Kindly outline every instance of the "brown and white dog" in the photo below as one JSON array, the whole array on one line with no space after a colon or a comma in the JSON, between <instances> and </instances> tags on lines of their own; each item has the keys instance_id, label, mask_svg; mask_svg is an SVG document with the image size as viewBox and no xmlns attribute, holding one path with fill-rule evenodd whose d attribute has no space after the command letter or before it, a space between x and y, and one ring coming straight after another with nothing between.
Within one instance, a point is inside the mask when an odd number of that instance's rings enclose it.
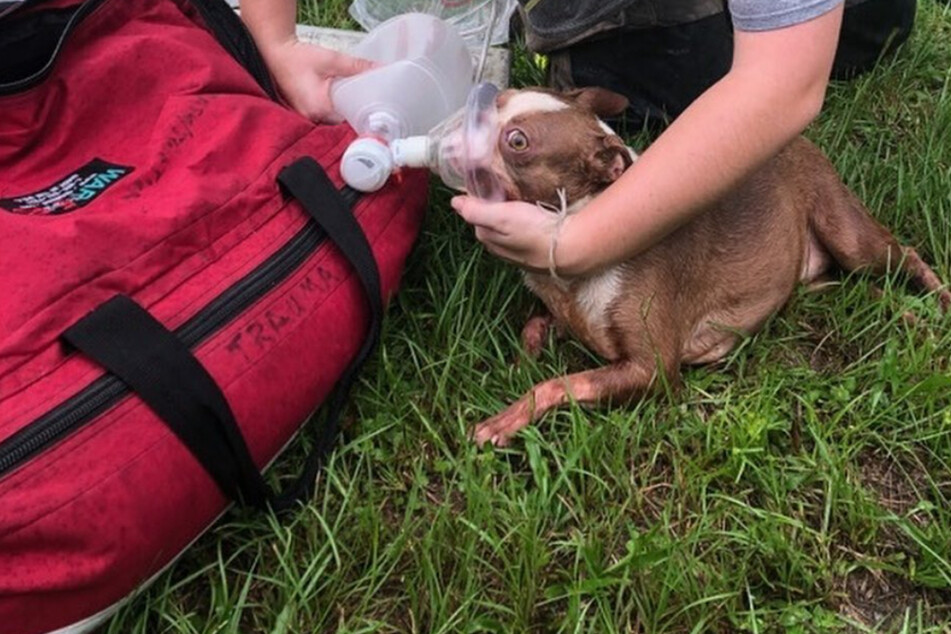
<instances>
[{"instance_id":1,"label":"brown and white dog","mask_svg":"<svg viewBox=\"0 0 951 634\"><path fill-rule=\"evenodd\" d=\"M678 385L681 364L706 364L723 358L743 335L753 333L788 300L797 283L811 283L834 265L848 271L860 269L882 274L898 266L921 288L935 292L944 311L951 307L951 294L913 248L901 246L890 232L872 218L859 200L846 188L825 156L807 140L799 137L734 190L647 251L594 275L563 280L535 272L524 272L527 285L543 302L551 314L532 318L521 333L527 352L537 355L550 327L566 328L610 364L542 382L508 408L475 427L475 441L504 445L516 431L571 399L581 404L629 400L650 391L662 374L668 385ZM600 118L619 114L626 106L625 98L603 89L583 89L566 95L540 89L506 90L497 98L501 127L495 164L508 198L558 206L557 190L563 187L571 212L618 178L636 157Z\"/></svg>"}]
</instances>

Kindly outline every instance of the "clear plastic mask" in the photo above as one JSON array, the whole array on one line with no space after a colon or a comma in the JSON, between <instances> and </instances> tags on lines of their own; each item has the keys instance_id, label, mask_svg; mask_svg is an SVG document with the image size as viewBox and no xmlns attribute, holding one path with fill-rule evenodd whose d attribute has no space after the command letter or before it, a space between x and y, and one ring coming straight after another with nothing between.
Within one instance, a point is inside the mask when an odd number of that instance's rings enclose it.
<instances>
[{"instance_id":1,"label":"clear plastic mask","mask_svg":"<svg viewBox=\"0 0 951 634\"><path fill-rule=\"evenodd\" d=\"M394 141L392 145L395 164L430 168L448 186L488 201L500 201L504 199L504 188L492 168L499 131L498 114L496 100L499 90L493 83L481 83L471 89L464 107L430 130L427 136Z\"/></svg>"}]
</instances>

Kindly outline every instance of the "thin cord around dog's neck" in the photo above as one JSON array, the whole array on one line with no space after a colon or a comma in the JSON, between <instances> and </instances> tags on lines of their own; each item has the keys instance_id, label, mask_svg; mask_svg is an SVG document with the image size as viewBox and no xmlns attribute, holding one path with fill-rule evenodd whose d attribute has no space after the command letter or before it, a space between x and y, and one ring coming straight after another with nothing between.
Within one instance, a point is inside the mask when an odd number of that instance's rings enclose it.
<instances>
[{"instance_id":1,"label":"thin cord around dog's neck","mask_svg":"<svg viewBox=\"0 0 951 634\"><path fill-rule=\"evenodd\" d=\"M556 251L558 242L563 225L568 214L568 208L566 191L563 187L556 190L559 199L560 209L546 203L537 200L536 205L545 210L556 214L556 218L550 234L548 257L548 268L551 278L557 282L562 283L565 281L557 274Z\"/></svg>"}]
</instances>

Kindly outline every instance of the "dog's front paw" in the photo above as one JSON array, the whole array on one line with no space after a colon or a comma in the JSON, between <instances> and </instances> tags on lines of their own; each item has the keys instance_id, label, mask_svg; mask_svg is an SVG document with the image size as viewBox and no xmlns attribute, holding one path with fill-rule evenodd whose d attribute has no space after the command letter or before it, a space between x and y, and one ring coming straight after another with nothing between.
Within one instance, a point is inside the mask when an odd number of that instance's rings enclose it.
<instances>
[{"instance_id":1,"label":"dog's front paw","mask_svg":"<svg viewBox=\"0 0 951 634\"><path fill-rule=\"evenodd\" d=\"M480 447L490 442L493 446L500 447L507 446L512 437L522 428L530 423L529 417L520 413L516 407L512 407L476 425L471 437Z\"/></svg>"},{"instance_id":2,"label":"dog's front paw","mask_svg":"<svg viewBox=\"0 0 951 634\"><path fill-rule=\"evenodd\" d=\"M939 307L943 315L948 315L951 311L951 292L947 288L943 288L938 291L938 297Z\"/></svg>"},{"instance_id":3,"label":"dog's front paw","mask_svg":"<svg viewBox=\"0 0 951 634\"><path fill-rule=\"evenodd\" d=\"M550 315L539 315L533 317L526 322L521 333L521 339L522 347L526 355L532 359L537 359L540 355L547 339L549 331L552 325L553 319Z\"/></svg>"}]
</instances>

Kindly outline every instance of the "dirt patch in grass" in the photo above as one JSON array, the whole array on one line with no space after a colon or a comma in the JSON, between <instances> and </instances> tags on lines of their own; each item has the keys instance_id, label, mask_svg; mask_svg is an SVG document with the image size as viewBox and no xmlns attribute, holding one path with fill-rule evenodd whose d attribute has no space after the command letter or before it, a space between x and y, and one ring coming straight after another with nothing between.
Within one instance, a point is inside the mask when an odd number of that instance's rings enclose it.
<instances>
[{"instance_id":1,"label":"dirt patch in grass","mask_svg":"<svg viewBox=\"0 0 951 634\"><path fill-rule=\"evenodd\" d=\"M822 374L837 374L843 370L856 351L848 348L841 340L834 324L829 321L822 315L811 313L800 316L796 323L801 330L801 336L796 343L796 353L813 371ZM830 289L838 288L836 283L830 282ZM832 292L828 291L807 291L811 293Z\"/></svg>"},{"instance_id":2,"label":"dirt patch in grass","mask_svg":"<svg viewBox=\"0 0 951 634\"><path fill-rule=\"evenodd\" d=\"M879 505L898 516L905 517L919 526L925 526L929 521L928 514L922 511L912 512L928 492L930 479L920 460L914 459L899 462L890 457L867 450L860 456L858 462L860 480L864 488L871 492Z\"/></svg>"},{"instance_id":3,"label":"dirt patch in grass","mask_svg":"<svg viewBox=\"0 0 951 634\"><path fill-rule=\"evenodd\" d=\"M882 570L859 568L845 576L841 581L836 593L840 599L835 607L842 616L858 624L883 632L899 631L906 613L914 620L920 608L926 625L946 622L951 616L951 605L941 592L920 587L898 574Z\"/></svg>"},{"instance_id":4,"label":"dirt patch in grass","mask_svg":"<svg viewBox=\"0 0 951 634\"><path fill-rule=\"evenodd\" d=\"M662 517L663 511L668 505L673 497L683 490L678 486L672 460L667 454L661 454L653 458L647 452L632 456L629 464L633 498L630 518L641 531L649 531Z\"/></svg>"},{"instance_id":5,"label":"dirt patch in grass","mask_svg":"<svg viewBox=\"0 0 951 634\"><path fill-rule=\"evenodd\" d=\"M834 323L814 305L803 306L803 300L794 296L790 301L792 305L786 307L775 322L764 331L761 341L757 341L747 365L748 370L754 369L756 365L761 363L768 369L777 366L783 368L807 368L820 375L839 375L855 357L858 351L843 341ZM813 295L816 291L801 291Z\"/></svg>"},{"instance_id":6,"label":"dirt patch in grass","mask_svg":"<svg viewBox=\"0 0 951 634\"><path fill-rule=\"evenodd\" d=\"M899 630L906 615L916 619L919 609L923 615L925 624L946 623L951 617L951 592L923 586L897 572L867 567L858 567L841 578L834 589L833 607L843 616L854 622L877 631L888 632ZM933 520L925 510L916 510L922 500L928 498L931 490L931 480L922 460L910 456L901 460L873 451L865 451L857 457L859 481L881 507L923 528ZM878 533L874 550L882 556L902 552L914 557L917 549L898 527L888 522ZM857 558L863 557L858 553L854 553Z\"/></svg>"}]
</instances>

